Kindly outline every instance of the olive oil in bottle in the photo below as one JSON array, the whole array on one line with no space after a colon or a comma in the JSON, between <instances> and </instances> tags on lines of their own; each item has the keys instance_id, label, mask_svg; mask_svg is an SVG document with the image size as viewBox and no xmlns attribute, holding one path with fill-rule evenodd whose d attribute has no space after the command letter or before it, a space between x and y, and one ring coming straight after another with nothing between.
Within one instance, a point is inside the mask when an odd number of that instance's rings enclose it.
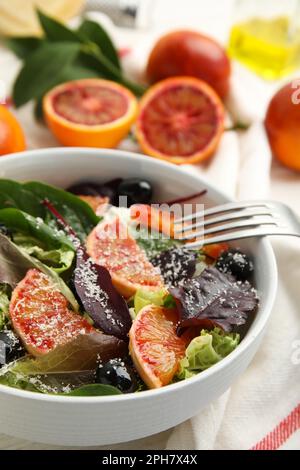
<instances>
[{"instance_id":1,"label":"olive oil in bottle","mask_svg":"<svg viewBox=\"0 0 300 470\"><path fill-rule=\"evenodd\" d=\"M229 41L228 50L231 57L238 60L264 78L269 79L277 79L289 74L300 67L300 10L299 6L300 2L293 2L298 4L294 10L295 17L288 15L273 16L271 6L270 9L270 17L265 15L260 17L254 14L246 19L236 22L232 27ZM261 0L260 5L260 9L265 0ZM246 0L237 3L246 3ZM283 6L286 1L282 1ZM259 2L252 2L255 4Z\"/></svg>"}]
</instances>

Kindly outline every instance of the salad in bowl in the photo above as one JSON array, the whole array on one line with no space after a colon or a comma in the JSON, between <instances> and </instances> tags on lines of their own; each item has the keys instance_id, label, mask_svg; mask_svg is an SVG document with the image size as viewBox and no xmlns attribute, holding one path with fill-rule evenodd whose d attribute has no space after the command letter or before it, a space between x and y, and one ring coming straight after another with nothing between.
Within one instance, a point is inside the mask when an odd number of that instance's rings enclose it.
<instances>
[{"instance_id":1,"label":"salad in bowl","mask_svg":"<svg viewBox=\"0 0 300 470\"><path fill-rule=\"evenodd\" d=\"M146 178L118 178L105 182L80 181L65 190L39 181L18 182L10 179L0 179L0 384L14 388L44 394L87 397L136 393L150 389L157 389L194 377L221 361L233 351L243 339L256 314L259 300L253 284L255 266L250 256L238 249L225 244L204 246L196 250L187 249L174 230L174 215L153 205L153 187Z\"/></svg>"}]
</instances>

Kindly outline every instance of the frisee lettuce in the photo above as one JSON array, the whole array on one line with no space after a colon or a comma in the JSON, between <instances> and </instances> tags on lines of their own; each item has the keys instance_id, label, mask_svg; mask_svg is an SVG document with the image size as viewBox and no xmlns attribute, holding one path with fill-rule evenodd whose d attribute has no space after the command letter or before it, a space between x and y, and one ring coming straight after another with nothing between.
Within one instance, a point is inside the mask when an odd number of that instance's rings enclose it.
<instances>
[{"instance_id":1,"label":"frisee lettuce","mask_svg":"<svg viewBox=\"0 0 300 470\"><path fill-rule=\"evenodd\" d=\"M7 286L5 285L0 285L0 331L3 329L6 323L8 318L9 306L10 301L9 299Z\"/></svg>"},{"instance_id":2,"label":"frisee lettuce","mask_svg":"<svg viewBox=\"0 0 300 470\"><path fill-rule=\"evenodd\" d=\"M202 330L200 335L192 340L186 350L185 357L180 362L179 370L177 374L177 379L181 380L192 377L198 373L207 369L218 362L225 357L235 349L239 343L240 335L236 333L225 334L220 328L214 328L212 331Z\"/></svg>"},{"instance_id":3,"label":"frisee lettuce","mask_svg":"<svg viewBox=\"0 0 300 470\"><path fill-rule=\"evenodd\" d=\"M138 314L141 309L148 305L164 306L164 299L168 294L168 293L165 289L151 290L145 288L141 288L139 289L138 289L134 297L134 308L135 314Z\"/></svg>"}]
</instances>

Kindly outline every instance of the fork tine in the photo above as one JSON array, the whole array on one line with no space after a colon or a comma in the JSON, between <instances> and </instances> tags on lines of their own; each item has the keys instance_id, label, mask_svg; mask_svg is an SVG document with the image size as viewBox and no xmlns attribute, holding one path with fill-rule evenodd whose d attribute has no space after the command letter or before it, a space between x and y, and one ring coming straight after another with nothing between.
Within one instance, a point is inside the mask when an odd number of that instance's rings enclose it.
<instances>
[{"instance_id":1,"label":"fork tine","mask_svg":"<svg viewBox=\"0 0 300 470\"><path fill-rule=\"evenodd\" d=\"M189 243L185 244L185 248L191 249L195 249L200 248L205 245L219 243L228 242L233 240L237 240L246 238L257 237L261 237L271 235L280 236L278 235L293 236L300 236L300 233L293 232L288 229L280 227L276 228L275 227L269 228L259 228L246 230L242 230L212 237L208 237L204 239Z\"/></svg>"},{"instance_id":2,"label":"fork tine","mask_svg":"<svg viewBox=\"0 0 300 470\"><path fill-rule=\"evenodd\" d=\"M233 220L251 218L249 217L266 215L272 216L275 218L278 214L272 214L271 209L267 208L255 209L249 209L245 208L247 209L228 213L228 212L223 215L205 219L202 220L193 224L186 224L181 227L175 228L175 233L182 233L189 232L194 229L202 227L207 227L219 223Z\"/></svg>"},{"instance_id":3,"label":"fork tine","mask_svg":"<svg viewBox=\"0 0 300 470\"><path fill-rule=\"evenodd\" d=\"M174 224L184 223L200 217L206 217L210 215L216 215L221 213L225 213L231 211L235 211L244 209L249 208L262 207L267 208L265 207L272 208L276 206L272 202L264 201L245 201L239 202L227 203L223 205L216 206L208 209L206 209L197 213L190 214L182 218L179 218L174 221Z\"/></svg>"},{"instance_id":4,"label":"fork tine","mask_svg":"<svg viewBox=\"0 0 300 470\"><path fill-rule=\"evenodd\" d=\"M234 221L233 223L228 223L209 228L209 229L204 228L202 231L196 232L195 231L183 237L178 237L178 239L184 241L202 237L205 235L207 235L215 233L226 232L230 230L233 230L237 228L248 227L255 227L263 225L271 225L277 228L278 224L275 219L271 218L257 218L253 217L248 220L243 220L238 222Z\"/></svg>"}]
</instances>

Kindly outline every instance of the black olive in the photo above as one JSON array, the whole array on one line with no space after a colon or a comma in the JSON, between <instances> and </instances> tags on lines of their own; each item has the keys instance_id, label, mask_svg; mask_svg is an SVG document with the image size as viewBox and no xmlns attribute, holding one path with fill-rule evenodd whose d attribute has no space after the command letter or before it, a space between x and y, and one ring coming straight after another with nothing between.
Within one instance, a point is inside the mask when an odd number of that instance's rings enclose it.
<instances>
[{"instance_id":1,"label":"black olive","mask_svg":"<svg viewBox=\"0 0 300 470\"><path fill-rule=\"evenodd\" d=\"M111 385L119 389L121 392L126 393L134 392L137 387L137 381L134 373L130 366L123 360L119 358L115 358L117 359L112 359L107 362L103 364L99 364L96 373L96 382L102 384Z\"/></svg>"},{"instance_id":2,"label":"black olive","mask_svg":"<svg viewBox=\"0 0 300 470\"><path fill-rule=\"evenodd\" d=\"M101 185L100 191L100 195L104 197L108 197L110 201L111 204L114 205L118 206L119 187L123 180L122 178L117 178L115 179L107 182Z\"/></svg>"},{"instance_id":3,"label":"black olive","mask_svg":"<svg viewBox=\"0 0 300 470\"><path fill-rule=\"evenodd\" d=\"M107 182L103 184L99 184L94 182L84 182L73 185L66 190L78 196L82 195L85 196L94 196L109 197L110 203L116 205L118 201L118 191L119 185L123 182L122 178L117 178Z\"/></svg>"},{"instance_id":4,"label":"black olive","mask_svg":"<svg viewBox=\"0 0 300 470\"><path fill-rule=\"evenodd\" d=\"M252 262L247 255L238 250L234 249L230 249L222 254L218 259L216 263L216 268L223 272L227 272L232 274L239 280L243 281L249 279L254 269Z\"/></svg>"},{"instance_id":5,"label":"black olive","mask_svg":"<svg viewBox=\"0 0 300 470\"><path fill-rule=\"evenodd\" d=\"M123 180L119 186L118 191L119 196L127 196L127 206L131 206L131 205L139 203L143 204L147 204L151 202L153 192L151 184L148 181L137 178L128 178Z\"/></svg>"},{"instance_id":6,"label":"black olive","mask_svg":"<svg viewBox=\"0 0 300 470\"><path fill-rule=\"evenodd\" d=\"M1 332L0 333L0 367L13 361L21 357L26 353L19 339L12 330L6 330Z\"/></svg>"}]
</instances>

